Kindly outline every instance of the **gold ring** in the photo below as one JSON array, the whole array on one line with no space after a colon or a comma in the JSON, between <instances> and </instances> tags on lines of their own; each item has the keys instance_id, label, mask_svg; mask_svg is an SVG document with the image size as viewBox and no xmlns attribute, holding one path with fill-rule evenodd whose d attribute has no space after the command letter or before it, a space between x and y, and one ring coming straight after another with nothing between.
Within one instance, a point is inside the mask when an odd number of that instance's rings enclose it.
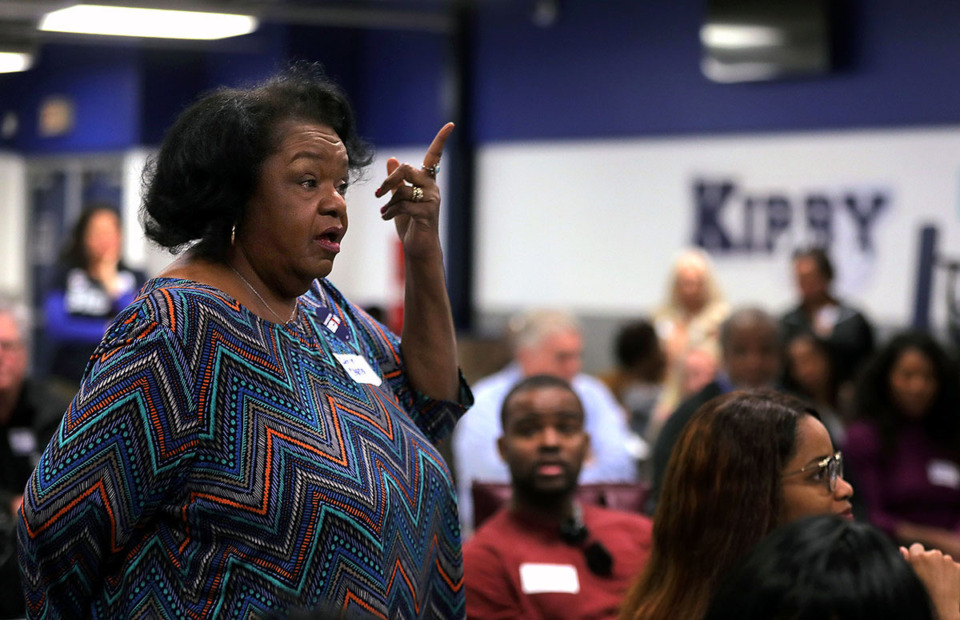
<instances>
[{"instance_id":1,"label":"gold ring","mask_svg":"<svg viewBox=\"0 0 960 620\"><path fill-rule=\"evenodd\" d=\"M423 190L420 186L413 186L412 201L414 202L418 202L422 201L424 195Z\"/></svg>"},{"instance_id":2,"label":"gold ring","mask_svg":"<svg viewBox=\"0 0 960 620\"><path fill-rule=\"evenodd\" d=\"M422 170L424 170L430 177L435 179L439 172L440 166L439 162L432 166L428 166L424 163L422 166Z\"/></svg>"}]
</instances>

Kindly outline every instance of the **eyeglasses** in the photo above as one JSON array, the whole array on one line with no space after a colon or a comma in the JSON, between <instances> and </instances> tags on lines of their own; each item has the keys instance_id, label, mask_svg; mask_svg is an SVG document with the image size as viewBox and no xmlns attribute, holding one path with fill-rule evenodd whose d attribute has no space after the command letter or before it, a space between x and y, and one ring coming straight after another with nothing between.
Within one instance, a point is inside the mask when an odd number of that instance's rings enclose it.
<instances>
[{"instance_id":1,"label":"eyeglasses","mask_svg":"<svg viewBox=\"0 0 960 620\"><path fill-rule=\"evenodd\" d=\"M12 352L20 349L23 343L19 340L0 340L0 353Z\"/></svg>"},{"instance_id":2,"label":"eyeglasses","mask_svg":"<svg viewBox=\"0 0 960 620\"><path fill-rule=\"evenodd\" d=\"M784 473L782 477L787 477L806 472L816 470L817 474L813 479L824 484L831 494L835 492L837 479L843 477L843 464L842 453L839 451L833 455L818 462L810 464L798 470L792 472Z\"/></svg>"}]
</instances>

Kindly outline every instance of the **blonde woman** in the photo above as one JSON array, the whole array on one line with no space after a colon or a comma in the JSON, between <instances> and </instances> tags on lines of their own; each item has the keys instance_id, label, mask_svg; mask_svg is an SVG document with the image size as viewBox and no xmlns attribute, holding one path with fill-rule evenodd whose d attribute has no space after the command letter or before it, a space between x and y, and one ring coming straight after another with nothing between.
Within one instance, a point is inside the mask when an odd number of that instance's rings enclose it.
<instances>
[{"instance_id":1,"label":"blonde woman","mask_svg":"<svg viewBox=\"0 0 960 620\"><path fill-rule=\"evenodd\" d=\"M682 252L674 262L669 279L665 302L654 314L654 322L667 358L667 370L662 394L656 408L653 426L654 434L679 403L686 379L685 365L688 355L694 351L717 351L719 327L729 314L729 308L719 288L712 264L706 253L699 249L689 249Z\"/></svg>"}]
</instances>

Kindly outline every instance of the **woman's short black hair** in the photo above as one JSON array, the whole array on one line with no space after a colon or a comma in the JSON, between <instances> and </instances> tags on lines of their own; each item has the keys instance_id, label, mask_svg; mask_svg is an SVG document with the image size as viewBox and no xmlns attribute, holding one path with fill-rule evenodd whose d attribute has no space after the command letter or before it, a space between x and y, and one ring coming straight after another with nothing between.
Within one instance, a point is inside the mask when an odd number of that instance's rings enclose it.
<instances>
[{"instance_id":1,"label":"woman's short black hair","mask_svg":"<svg viewBox=\"0 0 960 620\"><path fill-rule=\"evenodd\" d=\"M925 587L894 544L881 532L869 524L848 521L836 516L815 516L792 522L774 530L751 551L727 577L715 595L704 620L810 620L828 618L839 620L872 620L878 618L934 619L932 605Z\"/></svg>"},{"instance_id":2,"label":"woman's short black hair","mask_svg":"<svg viewBox=\"0 0 960 620\"><path fill-rule=\"evenodd\" d=\"M222 257L229 242L232 228L243 219L244 210L256 187L263 162L277 149L281 138L276 131L279 125L288 120L310 121L328 125L337 133L346 148L351 172L355 175L372 160L372 148L357 135L353 111L346 96L336 84L326 77L318 64L301 62L251 88L222 88L205 95L183 112L168 131L157 156L150 161L144 174L145 196L141 210L141 218L147 237L176 253L195 240L197 253L215 259Z\"/></svg>"}]
</instances>

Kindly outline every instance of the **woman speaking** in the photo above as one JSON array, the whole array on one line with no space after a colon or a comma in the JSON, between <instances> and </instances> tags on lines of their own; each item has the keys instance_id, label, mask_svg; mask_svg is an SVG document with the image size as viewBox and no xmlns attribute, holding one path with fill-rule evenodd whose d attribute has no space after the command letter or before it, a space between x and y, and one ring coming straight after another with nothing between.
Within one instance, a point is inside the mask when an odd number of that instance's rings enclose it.
<instances>
[{"instance_id":1,"label":"woman speaking","mask_svg":"<svg viewBox=\"0 0 960 620\"><path fill-rule=\"evenodd\" d=\"M343 94L311 65L299 65L253 89L223 89L207 95L184 112L169 131L149 174L142 215L147 235L160 245L184 253L111 324L59 429L27 486L19 529L20 557L30 617L282 617L298 611L402 617L457 617L463 614L462 566L455 496L448 469L433 444L447 434L473 398L458 372L454 329L446 289L438 227L440 196L435 177L451 123L441 129L419 166L390 161L376 196L389 197L380 214L396 224L405 259L405 319L400 340L346 299L326 280L347 232L346 188L372 155L355 132L353 114Z\"/></svg>"}]
</instances>

